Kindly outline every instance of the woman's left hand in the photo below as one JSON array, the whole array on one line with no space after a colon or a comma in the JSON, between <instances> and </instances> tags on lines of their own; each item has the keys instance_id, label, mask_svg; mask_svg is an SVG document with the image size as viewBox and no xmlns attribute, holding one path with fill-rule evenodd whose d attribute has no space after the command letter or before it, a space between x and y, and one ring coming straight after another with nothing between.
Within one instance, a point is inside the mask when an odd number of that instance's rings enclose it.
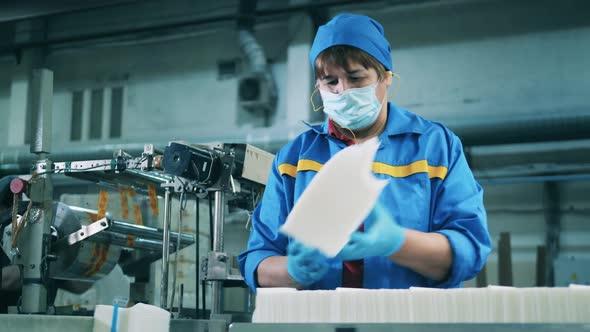
<instances>
[{"instance_id":1,"label":"woman's left hand","mask_svg":"<svg viewBox=\"0 0 590 332\"><path fill-rule=\"evenodd\" d=\"M352 234L349 241L337 256L344 261L357 260L377 256L389 256L395 253L401 248L405 238L405 229L399 225L387 211L378 203L373 209L369 216L365 221L366 228L364 232L357 231Z\"/></svg>"}]
</instances>

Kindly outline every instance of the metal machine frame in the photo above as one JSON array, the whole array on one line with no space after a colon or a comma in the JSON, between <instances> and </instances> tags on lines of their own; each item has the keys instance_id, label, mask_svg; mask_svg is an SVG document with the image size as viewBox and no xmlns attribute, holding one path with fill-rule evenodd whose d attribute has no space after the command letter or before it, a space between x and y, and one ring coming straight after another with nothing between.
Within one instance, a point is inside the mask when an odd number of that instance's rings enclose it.
<instances>
[{"instance_id":1,"label":"metal machine frame","mask_svg":"<svg viewBox=\"0 0 590 332\"><path fill-rule=\"evenodd\" d=\"M233 260L224 250L224 208L226 204L226 192L235 193L241 191L240 181L260 186L265 184L274 155L246 144L214 144L197 146L174 142L170 143L163 154L157 152L152 144L146 144L141 157L133 157L122 151L116 151L112 159L54 162L46 158L50 151L51 121L52 71L42 69L33 71L32 90L33 117L31 153L38 154L38 160L33 163L32 174L20 177L21 194L25 190L31 201L30 210L22 220L27 226L22 229L17 245L9 249L14 258L12 263L24 265L24 280L20 311L26 313L45 313L47 309L47 291L44 281L48 276L49 266L54 258L51 251L72 246L83 241L108 237L110 241L119 246L125 246L125 236L134 236L140 239L139 246L151 250L161 248L162 266L162 278L160 286L160 307L168 308L169 263L171 251L177 250L175 243L179 243L181 248L194 242L193 236L170 232L172 199L175 194L205 195L212 191L214 199L213 231L211 235L213 248L199 267L201 280L212 283L212 299L211 318L223 317L222 299L224 285L234 283L244 284L238 270L232 267ZM52 246L51 241L51 220L53 205L53 185L51 181L51 174L61 174L82 179L110 183L137 180L157 184L164 194L164 221L162 230L127 223L108 216L60 237Z\"/></svg>"}]
</instances>

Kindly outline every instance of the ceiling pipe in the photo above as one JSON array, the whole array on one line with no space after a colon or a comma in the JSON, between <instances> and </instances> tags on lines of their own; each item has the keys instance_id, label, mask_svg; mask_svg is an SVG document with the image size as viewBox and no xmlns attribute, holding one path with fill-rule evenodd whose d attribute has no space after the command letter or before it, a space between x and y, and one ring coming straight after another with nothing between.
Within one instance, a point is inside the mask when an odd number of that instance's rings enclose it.
<instances>
[{"instance_id":1,"label":"ceiling pipe","mask_svg":"<svg viewBox=\"0 0 590 332\"><path fill-rule=\"evenodd\" d=\"M445 121L444 124L460 137L464 145L471 146L491 145L548 141L556 141L573 140L590 138L590 111L574 110L566 113L562 112L514 115L498 117L484 118L479 117L465 120L453 120Z\"/></svg>"},{"instance_id":2,"label":"ceiling pipe","mask_svg":"<svg viewBox=\"0 0 590 332\"><path fill-rule=\"evenodd\" d=\"M102 39L150 32L163 31L214 23L227 22L234 22L240 17L236 14L224 14L210 17L177 21L177 22L159 24L141 27L115 30L106 32L91 33L87 34L57 38L51 38L43 40L20 43L4 48L0 48L0 55L9 55L16 54L24 49L37 48L43 48L53 45L80 42L91 40ZM435 2L440 2L440 0L400 0L391 2L387 2L383 0L367 0L360 2L357 0L347 0L343 1L334 1L319 3L287 6L282 8L257 10L255 12L255 17L268 17L305 12L312 12L316 10L337 6L343 6L364 5L372 3L385 2L389 6L396 6L420 4Z\"/></svg>"},{"instance_id":3,"label":"ceiling pipe","mask_svg":"<svg viewBox=\"0 0 590 332\"><path fill-rule=\"evenodd\" d=\"M471 148L474 158L490 159L494 153L495 145L506 144L517 144L513 147L520 149L518 155L532 149L534 155L553 150L559 150L560 159L572 163L576 161L587 162L587 158L580 158L580 151L584 151L584 142L564 151L556 148L560 141L565 141L590 139L590 112L575 111L577 112L542 114L533 114L492 118L478 118L467 121L440 121L461 138L464 146ZM135 156L139 156L143 150L144 143L153 143L155 147L161 149L168 145L168 141L160 140L154 142L111 144L71 144L55 149L49 157L53 161L90 160L112 158L114 152L121 149ZM253 144L263 149L274 152L304 129L298 128L277 128L261 129L240 135L233 132L220 133L218 137L190 137L191 142L206 142L217 141ZM3 149L0 153L0 175L17 174L28 171L33 159L28 146ZM511 147L499 146L496 152L500 155L509 155ZM545 145L523 143L541 143L544 142L553 142ZM544 160L535 160L538 164Z\"/></svg>"},{"instance_id":4,"label":"ceiling pipe","mask_svg":"<svg viewBox=\"0 0 590 332\"><path fill-rule=\"evenodd\" d=\"M14 17L7 19L0 17L0 23L11 23L18 22L23 20L41 18L47 18L92 10L116 7L128 5L141 0L100 0L98 1L78 1L74 2L70 1L40 1L40 4L24 4L25 10L23 11L28 12L32 11L32 13L13 14ZM11 8L10 12L18 12L21 7L17 3L16 7ZM7 6L15 6L13 3Z\"/></svg>"}]
</instances>

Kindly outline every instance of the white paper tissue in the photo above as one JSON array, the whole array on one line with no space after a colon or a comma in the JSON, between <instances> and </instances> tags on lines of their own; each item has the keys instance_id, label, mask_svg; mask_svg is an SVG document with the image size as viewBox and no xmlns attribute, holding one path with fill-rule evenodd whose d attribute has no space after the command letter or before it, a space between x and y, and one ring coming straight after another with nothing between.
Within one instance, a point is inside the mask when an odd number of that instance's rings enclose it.
<instances>
[{"instance_id":1,"label":"white paper tissue","mask_svg":"<svg viewBox=\"0 0 590 332\"><path fill-rule=\"evenodd\" d=\"M372 165L379 143L376 137L361 144L353 145L346 148L335 154L318 172L295 204L286 221L279 231L298 240L304 244L318 249L328 256L333 257L341 250L348 241L352 233L358 228L374 206L387 181L377 179L371 172Z\"/></svg>"}]
</instances>

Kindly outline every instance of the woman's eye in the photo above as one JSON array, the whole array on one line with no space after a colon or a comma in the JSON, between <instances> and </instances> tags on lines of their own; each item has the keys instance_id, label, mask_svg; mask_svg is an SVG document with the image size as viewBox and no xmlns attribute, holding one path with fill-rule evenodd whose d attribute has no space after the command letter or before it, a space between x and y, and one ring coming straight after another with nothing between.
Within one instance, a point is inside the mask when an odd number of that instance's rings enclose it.
<instances>
[{"instance_id":1,"label":"woman's eye","mask_svg":"<svg viewBox=\"0 0 590 332\"><path fill-rule=\"evenodd\" d=\"M334 80L332 81L327 82L328 85L332 85L332 86L337 84L337 81Z\"/></svg>"},{"instance_id":2,"label":"woman's eye","mask_svg":"<svg viewBox=\"0 0 590 332\"><path fill-rule=\"evenodd\" d=\"M360 81L364 79L363 77L350 77L350 79L352 82L356 82Z\"/></svg>"}]
</instances>

